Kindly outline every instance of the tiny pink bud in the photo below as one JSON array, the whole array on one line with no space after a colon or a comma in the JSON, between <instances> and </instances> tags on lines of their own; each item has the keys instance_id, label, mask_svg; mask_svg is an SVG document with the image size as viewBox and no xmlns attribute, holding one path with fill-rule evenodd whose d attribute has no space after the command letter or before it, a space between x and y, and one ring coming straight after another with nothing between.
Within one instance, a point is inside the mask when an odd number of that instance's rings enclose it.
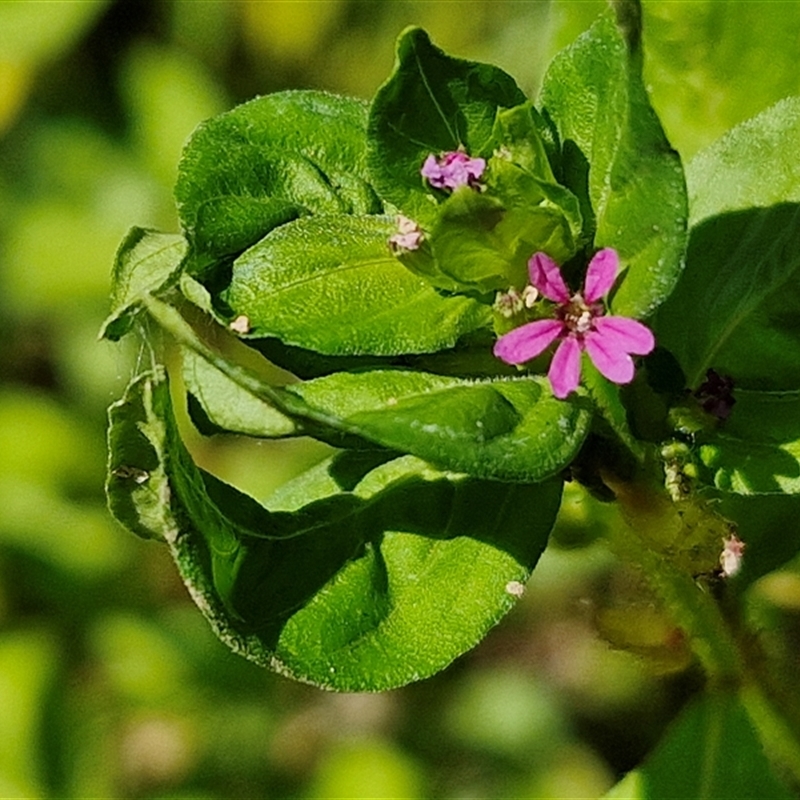
<instances>
[{"instance_id":1,"label":"tiny pink bud","mask_svg":"<svg viewBox=\"0 0 800 800\"><path fill-rule=\"evenodd\" d=\"M418 225L412 220L400 214L397 218L398 231L389 238L389 243L390 247L395 254L399 253L413 251L419 248L422 238L422 232Z\"/></svg>"},{"instance_id":2,"label":"tiny pink bud","mask_svg":"<svg viewBox=\"0 0 800 800\"><path fill-rule=\"evenodd\" d=\"M720 563L722 576L726 578L732 577L740 571L746 544L734 533L722 541L724 546L720 558Z\"/></svg>"}]
</instances>

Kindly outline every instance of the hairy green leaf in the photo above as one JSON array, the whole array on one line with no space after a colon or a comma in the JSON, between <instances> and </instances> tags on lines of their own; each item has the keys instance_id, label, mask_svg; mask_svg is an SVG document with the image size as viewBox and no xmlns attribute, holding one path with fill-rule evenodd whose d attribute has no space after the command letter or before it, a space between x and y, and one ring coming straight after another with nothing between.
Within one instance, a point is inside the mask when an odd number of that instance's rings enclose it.
<instances>
[{"instance_id":1,"label":"hairy green leaf","mask_svg":"<svg viewBox=\"0 0 800 800\"><path fill-rule=\"evenodd\" d=\"M721 490L742 494L800 494L800 392L773 393L740 390L735 392L736 403L730 417L714 433L698 435L699 455L702 462L711 472L714 485Z\"/></svg>"},{"instance_id":2,"label":"hairy green leaf","mask_svg":"<svg viewBox=\"0 0 800 800\"><path fill-rule=\"evenodd\" d=\"M267 438L280 438L298 433L298 424L293 420L239 385L206 360L190 350L182 348L183 379L189 396L189 410L195 424L201 432L227 432Z\"/></svg>"},{"instance_id":3,"label":"hairy green leaf","mask_svg":"<svg viewBox=\"0 0 800 800\"><path fill-rule=\"evenodd\" d=\"M198 270L224 256L234 255L259 240L274 227L304 213L379 213L383 206L367 182L365 160L366 103L317 91L288 91L257 98L199 125L183 152L175 191L182 225L193 248Z\"/></svg>"},{"instance_id":4,"label":"hairy green leaf","mask_svg":"<svg viewBox=\"0 0 800 800\"><path fill-rule=\"evenodd\" d=\"M800 141L800 99L792 97L739 126L694 158L687 168L693 222L686 269L672 297L659 312L655 325L661 343L672 351L683 367L690 386L696 387L710 367L733 377L738 385L751 389L774 390L795 389L800 383L800 292L797 277L800 270L800 193L792 144Z\"/></svg>"},{"instance_id":5,"label":"hairy green leaf","mask_svg":"<svg viewBox=\"0 0 800 800\"><path fill-rule=\"evenodd\" d=\"M717 141L696 155L686 166L686 177L690 201L690 222L693 227L706 219L725 213L756 207L764 207L780 203L800 203L800 163L795 155L800 144L800 97L791 97L783 100L757 116L738 125Z\"/></svg>"},{"instance_id":6,"label":"hairy green leaf","mask_svg":"<svg viewBox=\"0 0 800 800\"><path fill-rule=\"evenodd\" d=\"M479 193L467 188L458 189L440 208L440 213L432 228L429 239L432 252L440 272L452 280L459 288L482 293L506 289L510 286L523 287L529 282L527 265L532 254L539 251L550 253L562 261L574 254L575 246L567 219L560 209L551 204L540 203L542 195L537 184L531 178L532 190L527 197L514 197L507 191L508 203L492 195ZM527 176L513 165L498 163L492 173L497 182L522 183ZM509 172L519 173L512 177Z\"/></svg>"},{"instance_id":7,"label":"hairy green leaf","mask_svg":"<svg viewBox=\"0 0 800 800\"><path fill-rule=\"evenodd\" d=\"M108 447L109 451L106 485L106 493L110 511L121 524L142 538L166 539L169 531L174 530L175 523L165 498L169 497L169 483L165 462L166 429L164 415L169 407L169 396L163 391L153 391L153 381L141 378L138 383L132 383L122 399L111 405L109 409Z\"/></svg>"},{"instance_id":8,"label":"hairy green leaf","mask_svg":"<svg viewBox=\"0 0 800 800\"><path fill-rule=\"evenodd\" d=\"M513 604L544 547L560 503L560 481L534 485L504 484L437 472L411 456L379 465L384 456L359 455L360 465L339 466L337 458L319 466L280 492L266 508L194 466L179 437L170 407L168 386L160 367L137 377L111 412L109 501L119 520L138 533L145 531L166 541L192 596L219 636L236 651L261 664L301 680L342 691L385 690L433 674L477 642Z\"/></svg>"},{"instance_id":9,"label":"hairy green leaf","mask_svg":"<svg viewBox=\"0 0 800 800\"><path fill-rule=\"evenodd\" d=\"M596 248L613 247L618 251L627 271L612 301L613 312L624 316L646 317L669 296L681 272L686 238L687 201L683 172L678 154L670 148L657 117L650 105L641 75L641 54L636 33L622 29L610 11L553 60L545 76L540 98L543 112L554 120L562 143L563 182L584 201L583 212L585 232Z\"/></svg>"},{"instance_id":10,"label":"hairy green leaf","mask_svg":"<svg viewBox=\"0 0 800 800\"><path fill-rule=\"evenodd\" d=\"M517 106L526 99L511 77L497 67L450 57L434 46L425 32L418 28L409 28L398 38L395 71L377 92L370 109L368 128L368 157L369 173L380 194L398 207L407 215L423 223L431 221L436 213L436 192L425 185L419 171L427 155L464 148L473 156L489 156L494 148L493 127L498 109Z\"/></svg>"},{"instance_id":11,"label":"hairy green leaf","mask_svg":"<svg viewBox=\"0 0 800 800\"><path fill-rule=\"evenodd\" d=\"M738 387L762 390L791 390L800 384L800 204L783 204L765 208L752 208L711 217L692 229L685 272L669 301L660 309L654 327L659 343L673 352L686 374L688 385L697 389L709 368L733 378Z\"/></svg>"},{"instance_id":12,"label":"hairy green leaf","mask_svg":"<svg viewBox=\"0 0 800 800\"><path fill-rule=\"evenodd\" d=\"M298 394L312 407L341 418L349 431L389 448L418 456L442 468L465 473L481 478L509 481L539 481L554 475L574 458L587 433L591 418L591 406L586 397L577 397L564 401L555 400L543 379L529 378L474 382L423 373L382 370L356 374L339 374L287 387L289 392Z\"/></svg>"},{"instance_id":13,"label":"hairy green leaf","mask_svg":"<svg viewBox=\"0 0 800 800\"><path fill-rule=\"evenodd\" d=\"M198 378L208 373L207 388L193 391L209 422L232 431L267 437L305 433L335 443L343 437L357 438L397 451L413 454L448 470L463 472L481 478L508 481L542 481L567 466L577 453L589 429L592 414L589 400L581 395L561 402L553 397L544 379L527 378L474 381L416 371L390 370L339 373L277 389L205 348L201 342L162 315L159 321L196 355L186 355L188 366L206 362L189 380L192 387Z\"/></svg>"},{"instance_id":14,"label":"hairy green leaf","mask_svg":"<svg viewBox=\"0 0 800 800\"><path fill-rule=\"evenodd\" d=\"M389 250L388 239L395 227L384 217L362 217L343 215L322 215L295 221L276 229L235 261L231 283L222 296L235 315L242 314L249 319L251 337L275 336L285 343L331 355L394 355L431 352L452 347L462 335L490 324L490 308L464 296L444 297L401 265Z\"/></svg>"},{"instance_id":15,"label":"hairy green leaf","mask_svg":"<svg viewBox=\"0 0 800 800\"><path fill-rule=\"evenodd\" d=\"M112 340L118 340L130 330L133 318L140 306L142 296L146 293L155 292L173 281L180 270L187 246L186 241L182 236L133 227L125 236L116 254L112 276L111 302L112 312L104 322L100 336Z\"/></svg>"}]
</instances>

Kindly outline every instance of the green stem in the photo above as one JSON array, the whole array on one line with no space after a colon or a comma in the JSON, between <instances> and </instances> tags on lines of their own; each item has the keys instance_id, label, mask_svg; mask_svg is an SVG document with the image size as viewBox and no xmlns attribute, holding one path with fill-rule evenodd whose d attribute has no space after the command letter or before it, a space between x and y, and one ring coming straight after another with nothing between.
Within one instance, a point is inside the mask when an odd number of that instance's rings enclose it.
<instances>
[{"instance_id":1,"label":"green stem","mask_svg":"<svg viewBox=\"0 0 800 800\"><path fill-rule=\"evenodd\" d=\"M612 544L620 555L640 565L645 576L671 613L676 623L685 633L692 649L710 679L720 683L739 683L742 679L744 664L733 637L718 605L708 589L671 563L665 555L654 548L642 537L637 520L644 525L654 525L649 513L646 518L625 514L628 527L617 533L618 540Z\"/></svg>"},{"instance_id":2,"label":"green stem","mask_svg":"<svg viewBox=\"0 0 800 800\"><path fill-rule=\"evenodd\" d=\"M800 743L794 730L790 727L758 684L749 680L740 688L740 698L757 731L767 753L778 763L785 767L791 774L795 782L800 786Z\"/></svg>"},{"instance_id":3,"label":"green stem","mask_svg":"<svg viewBox=\"0 0 800 800\"><path fill-rule=\"evenodd\" d=\"M713 595L704 585L676 566L671 559L652 544L658 537L658 527L669 527L669 516L682 511L680 505L667 500L662 490L647 486L624 487L619 485L613 487L617 493L627 526L618 531L612 545L618 554L639 564L650 583L673 615L675 622L686 633L692 649L705 671L711 685L718 688L733 689L737 692L766 750L774 760L790 772L794 780L800 785L800 742L797 735L759 683L757 670L748 664L747 652ZM700 507L700 515L693 523L714 530L714 512Z\"/></svg>"}]
</instances>

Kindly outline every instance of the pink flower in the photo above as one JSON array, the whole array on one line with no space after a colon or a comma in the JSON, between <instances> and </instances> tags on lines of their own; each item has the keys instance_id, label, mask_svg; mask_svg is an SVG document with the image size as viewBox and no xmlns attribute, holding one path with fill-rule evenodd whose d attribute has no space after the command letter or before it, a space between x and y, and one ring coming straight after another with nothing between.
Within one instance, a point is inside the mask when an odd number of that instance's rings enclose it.
<instances>
[{"instance_id":1,"label":"pink flower","mask_svg":"<svg viewBox=\"0 0 800 800\"><path fill-rule=\"evenodd\" d=\"M421 169L421 174L434 188L447 189L453 190L461 186L466 185L474 188L485 170L486 162L483 158L470 158L465 152L458 150L442 154L438 159L432 154L427 157Z\"/></svg>"},{"instance_id":2,"label":"pink flower","mask_svg":"<svg viewBox=\"0 0 800 800\"><path fill-rule=\"evenodd\" d=\"M558 265L544 253L538 252L529 260L529 272L532 285L544 296L557 304L554 319L537 320L521 326L500 337L494 346L494 354L508 364L521 364L537 356L557 339L561 340L552 359L548 374L554 396L562 400L579 386L581 353L586 350L597 369L609 380L618 384L630 383L634 374L632 355L646 355L654 349L655 341L652 332L640 322L626 317L607 316L601 299L609 292L617 276L619 261L617 252L609 247L596 253L588 267L582 291L571 294L561 275Z\"/></svg>"}]
</instances>

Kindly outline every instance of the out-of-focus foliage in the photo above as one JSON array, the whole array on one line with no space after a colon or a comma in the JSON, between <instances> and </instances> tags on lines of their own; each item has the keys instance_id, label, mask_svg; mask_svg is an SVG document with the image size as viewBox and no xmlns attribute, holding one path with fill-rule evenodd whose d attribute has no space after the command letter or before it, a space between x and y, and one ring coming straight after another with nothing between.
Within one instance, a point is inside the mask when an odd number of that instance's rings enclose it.
<instances>
[{"instance_id":1,"label":"out-of-focus foliage","mask_svg":"<svg viewBox=\"0 0 800 800\"><path fill-rule=\"evenodd\" d=\"M598 539L616 520L613 511L569 486L562 520L519 609L478 648L437 678L385 695L332 695L292 684L238 658L216 641L189 601L164 548L132 538L112 524L103 497L105 406L120 393L140 352L124 355L95 337L107 312L109 273L117 245L131 222L177 231L172 191L181 146L199 121L258 94L290 88L325 89L368 99L391 70L396 34L408 24L422 25L446 51L499 64L533 96L551 56L589 26L603 2L480 0L471 3L352 0L290 2L41 2L0 2L0 796L25 797L598 797L645 755L696 684L685 645L644 588L641 577L621 568ZM685 158L785 95L799 91L800 3L644 0L646 80L670 139ZM192 438L186 430L197 463L259 498L328 453L326 447L298 442L260 444ZM791 563L753 583L751 607L769 652L791 685L800 602L800 566ZM645 670L635 653L647 654L659 673Z\"/></svg>"}]
</instances>

